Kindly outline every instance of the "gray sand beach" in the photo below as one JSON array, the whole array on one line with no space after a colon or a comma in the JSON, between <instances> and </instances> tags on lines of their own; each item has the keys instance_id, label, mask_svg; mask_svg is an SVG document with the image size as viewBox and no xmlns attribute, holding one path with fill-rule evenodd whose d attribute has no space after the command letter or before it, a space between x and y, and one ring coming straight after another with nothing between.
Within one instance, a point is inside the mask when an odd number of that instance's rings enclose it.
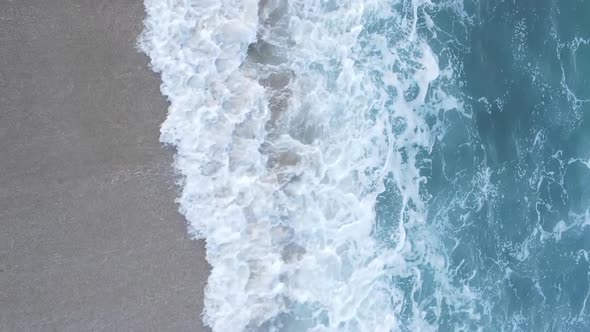
<instances>
[{"instance_id":1,"label":"gray sand beach","mask_svg":"<svg viewBox=\"0 0 590 332\"><path fill-rule=\"evenodd\" d=\"M172 152L163 149L158 141L159 127L165 116L167 105L159 93L159 77L149 70L147 58L135 50L135 41L141 30L144 13L142 1L82 0L7 0L0 3L0 331L203 331L201 320L203 290L208 272L202 242L192 241L186 233L185 221L176 211Z\"/></svg>"}]
</instances>

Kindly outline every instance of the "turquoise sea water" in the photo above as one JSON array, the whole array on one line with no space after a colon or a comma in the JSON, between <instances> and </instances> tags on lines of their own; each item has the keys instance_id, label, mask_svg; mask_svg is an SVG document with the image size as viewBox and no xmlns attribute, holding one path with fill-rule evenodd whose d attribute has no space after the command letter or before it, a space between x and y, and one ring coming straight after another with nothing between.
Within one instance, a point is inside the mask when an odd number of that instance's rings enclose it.
<instances>
[{"instance_id":1,"label":"turquoise sea water","mask_svg":"<svg viewBox=\"0 0 590 332\"><path fill-rule=\"evenodd\" d=\"M471 117L466 117L452 111L439 117L446 125L445 135L434 144L430 163L423 169L428 178L425 187L429 196L428 223L434 232L440 232L449 265L447 274L455 285L467 285L480 298L470 312L445 304L444 296L436 296L440 285L425 278L419 287L407 288L406 297L420 298L427 317L442 331L483 329L489 331L590 331L590 226L590 1L489 1L465 2L465 13L470 19L459 24L455 13L436 12L435 23L448 34L448 39L436 43L443 53L448 53L455 68L459 68L454 87ZM387 221L387 211L394 208L384 196L379 206Z\"/></svg>"},{"instance_id":2,"label":"turquoise sea water","mask_svg":"<svg viewBox=\"0 0 590 332\"><path fill-rule=\"evenodd\" d=\"M208 260L213 268L205 292L204 322L216 331L590 331L590 0L270 0L172 1L146 0L147 17L140 46L152 59L152 68L162 74L162 91L172 103L160 140L177 148L176 167L182 177L182 193L178 200L193 236L206 239Z\"/></svg>"}]
</instances>

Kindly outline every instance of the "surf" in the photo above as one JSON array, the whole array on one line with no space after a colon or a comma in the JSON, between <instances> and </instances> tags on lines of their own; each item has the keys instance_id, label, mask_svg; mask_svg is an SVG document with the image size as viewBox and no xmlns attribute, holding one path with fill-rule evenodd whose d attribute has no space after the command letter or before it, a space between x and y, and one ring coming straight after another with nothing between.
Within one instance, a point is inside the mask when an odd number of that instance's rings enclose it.
<instances>
[{"instance_id":1,"label":"surf","mask_svg":"<svg viewBox=\"0 0 590 332\"><path fill-rule=\"evenodd\" d=\"M433 145L445 132L445 124L438 120L446 111L468 116L452 92L453 62L446 61L442 68L438 53L429 45L440 31L430 15L442 8L460 11L462 6L434 4L429 1L270 0L178 1L146 0L145 28L138 45L150 57L152 69L162 75L161 91L170 101L168 116L161 129L161 141L176 148L175 167L181 176L179 204L192 236L206 240L207 259L212 268L205 292L204 322L215 331L349 331L436 330L445 305L476 320L476 290L452 282L441 236L427 220L429 195L424 189ZM378 209L385 203L387 214Z\"/></svg>"}]
</instances>

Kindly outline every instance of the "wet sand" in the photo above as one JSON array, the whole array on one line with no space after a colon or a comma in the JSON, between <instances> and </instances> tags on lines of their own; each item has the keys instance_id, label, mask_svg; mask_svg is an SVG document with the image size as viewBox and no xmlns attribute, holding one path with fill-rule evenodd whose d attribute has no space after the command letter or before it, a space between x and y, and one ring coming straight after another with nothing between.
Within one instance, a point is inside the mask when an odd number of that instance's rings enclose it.
<instances>
[{"instance_id":1,"label":"wet sand","mask_svg":"<svg viewBox=\"0 0 590 332\"><path fill-rule=\"evenodd\" d=\"M162 149L158 141L159 127L164 118L167 104L159 94L159 78L147 69L147 58L136 51L135 40L141 29L144 12L142 1L80 0L4 0L0 5L0 331L203 331L201 320L203 290L208 272L202 242L193 241L186 235L184 219L176 211L174 177L171 167L172 152Z\"/></svg>"}]
</instances>

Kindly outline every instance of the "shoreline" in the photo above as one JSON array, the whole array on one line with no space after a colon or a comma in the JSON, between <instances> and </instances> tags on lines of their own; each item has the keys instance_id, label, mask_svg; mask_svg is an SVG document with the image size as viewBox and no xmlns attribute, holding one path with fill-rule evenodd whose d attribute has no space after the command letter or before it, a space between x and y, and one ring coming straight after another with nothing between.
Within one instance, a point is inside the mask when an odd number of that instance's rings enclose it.
<instances>
[{"instance_id":1,"label":"shoreline","mask_svg":"<svg viewBox=\"0 0 590 332\"><path fill-rule=\"evenodd\" d=\"M0 100L3 106L0 127L0 221L3 231L0 236L0 330L155 330L206 331L202 324L203 292L209 272L203 241L193 241L188 235L184 218L177 211L175 177L171 163L173 153L159 142L159 128L165 117L168 105L159 91L160 78L148 68L148 59L135 48L136 40L142 28L144 10L142 1L102 4L97 2L68 0L39 2L14 1L0 3L0 44L9 46L0 56Z\"/></svg>"}]
</instances>

